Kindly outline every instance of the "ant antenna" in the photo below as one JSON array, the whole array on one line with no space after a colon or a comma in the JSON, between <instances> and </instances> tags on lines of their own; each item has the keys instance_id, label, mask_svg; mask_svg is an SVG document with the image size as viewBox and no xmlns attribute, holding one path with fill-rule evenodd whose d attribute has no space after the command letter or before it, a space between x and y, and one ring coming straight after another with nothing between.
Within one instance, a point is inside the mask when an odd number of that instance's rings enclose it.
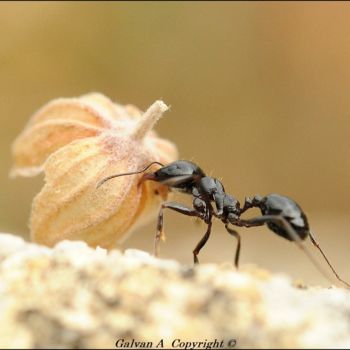
<instances>
[{"instance_id":1,"label":"ant antenna","mask_svg":"<svg viewBox=\"0 0 350 350\"><path fill-rule=\"evenodd\" d=\"M325 277L329 280L330 280L330 278L328 274L315 259L313 255L310 252L301 239L295 232L287 221L283 219L284 223L289 235L297 245L308 257L314 265L323 275ZM330 267L334 274L338 280L349 288L350 288L350 284L340 278L331 264L315 239L314 235L309 231L309 235L312 242L319 250Z\"/></svg>"},{"instance_id":2,"label":"ant antenna","mask_svg":"<svg viewBox=\"0 0 350 350\"><path fill-rule=\"evenodd\" d=\"M331 269L338 280L347 286L350 287L350 284L349 284L341 278L340 277L335 270L325 254L321 248L314 235L310 232L309 231L309 235L312 243L320 252L324 258Z\"/></svg>"},{"instance_id":3,"label":"ant antenna","mask_svg":"<svg viewBox=\"0 0 350 350\"><path fill-rule=\"evenodd\" d=\"M97 189L101 186L106 182L113 178L119 177L121 176L132 175L141 173L145 171L154 164L157 164L163 167L164 165L161 163L157 161L154 161L149 164L144 168L142 170L126 173L117 174L106 177L100 181L98 183L96 187Z\"/></svg>"}]
</instances>

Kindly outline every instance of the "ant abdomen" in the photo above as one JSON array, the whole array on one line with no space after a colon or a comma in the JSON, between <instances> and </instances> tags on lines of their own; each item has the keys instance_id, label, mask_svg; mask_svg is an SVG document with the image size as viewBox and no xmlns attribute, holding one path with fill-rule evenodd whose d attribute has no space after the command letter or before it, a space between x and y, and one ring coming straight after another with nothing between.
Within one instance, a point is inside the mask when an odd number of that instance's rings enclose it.
<instances>
[{"instance_id":1,"label":"ant abdomen","mask_svg":"<svg viewBox=\"0 0 350 350\"><path fill-rule=\"evenodd\" d=\"M271 215L282 216L292 227L300 239L304 240L308 236L309 232L309 226L306 215L301 208L295 201L288 197L277 194L269 194L261 199L259 206L263 215ZM286 239L293 241L295 241L286 230L284 226L277 222L270 221L266 224L272 231Z\"/></svg>"}]
</instances>

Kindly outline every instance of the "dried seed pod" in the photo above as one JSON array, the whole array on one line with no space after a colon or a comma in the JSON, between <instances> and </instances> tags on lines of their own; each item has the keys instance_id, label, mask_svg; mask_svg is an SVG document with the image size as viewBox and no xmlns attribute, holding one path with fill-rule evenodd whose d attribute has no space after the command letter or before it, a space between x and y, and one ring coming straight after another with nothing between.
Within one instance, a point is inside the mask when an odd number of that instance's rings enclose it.
<instances>
[{"instance_id":1,"label":"dried seed pod","mask_svg":"<svg viewBox=\"0 0 350 350\"><path fill-rule=\"evenodd\" d=\"M95 185L103 178L112 174L134 171L153 161L158 161L165 164L177 160L177 151L175 145L168 141L160 138L151 129L168 107L161 101L156 101L144 114L134 106L123 106L113 103L103 95L95 93L76 98L58 99L48 103L33 116L25 129L14 142L13 151L15 163L10 175L32 176L45 171L45 185L33 201L30 224L32 239L39 243L51 246L62 239L83 240L92 246L111 248L137 226L152 218L154 213L167 196L167 188L157 183L147 182L138 187L139 176L122 177L109 182L97 190Z\"/></svg>"}]
</instances>

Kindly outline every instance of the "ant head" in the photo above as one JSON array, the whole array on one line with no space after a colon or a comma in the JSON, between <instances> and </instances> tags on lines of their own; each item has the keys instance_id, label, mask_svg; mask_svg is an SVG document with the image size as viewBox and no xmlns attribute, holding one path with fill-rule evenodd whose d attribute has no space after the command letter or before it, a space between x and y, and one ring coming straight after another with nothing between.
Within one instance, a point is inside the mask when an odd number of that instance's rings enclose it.
<instances>
[{"instance_id":1,"label":"ant head","mask_svg":"<svg viewBox=\"0 0 350 350\"><path fill-rule=\"evenodd\" d=\"M239 201L232 196L227 194L226 193L224 198L223 205L223 220L232 223L236 222L239 218L241 210Z\"/></svg>"}]
</instances>

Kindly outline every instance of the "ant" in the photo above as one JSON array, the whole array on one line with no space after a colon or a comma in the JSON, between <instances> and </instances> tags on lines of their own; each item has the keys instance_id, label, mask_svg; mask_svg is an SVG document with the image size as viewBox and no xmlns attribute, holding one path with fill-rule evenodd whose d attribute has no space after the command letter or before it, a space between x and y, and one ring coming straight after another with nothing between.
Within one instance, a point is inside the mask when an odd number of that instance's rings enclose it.
<instances>
[{"instance_id":1,"label":"ant","mask_svg":"<svg viewBox=\"0 0 350 350\"><path fill-rule=\"evenodd\" d=\"M166 202L162 204L158 215L157 228L154 251L155 256L159 256L159 242L164 237L163 226L163 209L170 209L185 215L199 218L207 224L207 230L193 251L194 264L199 264L198 254L210 237L213 217L222 221L228 233L237 239L237 243L234 260L234 265L238 269L241 246L241 238L239 233L230 226L245 227L252 227L266 225L274 233L288 240L296 243L298 247L302 249L319 271L328 278L325 272L309 252L303 241L309 236L312 243L322 255L338 280L350 288L350 284L340 278L318 243L315 236L311 233L306 215L298 204L291 198L277 194L270 194L263 197L257 195L252 198L246 197L242 209L238 200L225 192L223 184L217 179L206 175L200 167L191 161L179 160L166 165L159 162L152 162L142 169L137 171L108 176L98 183L97 188L110 179L122 176L144 173L140 179L139 185L148 180L157 182L193 197L193 209L176 202ZM241 219L241 215L251 208L259 208L263 216L248 219ZM144 172L155 164L160 165L159 169L154 172Z\"/></svg>"}]
</instances>

